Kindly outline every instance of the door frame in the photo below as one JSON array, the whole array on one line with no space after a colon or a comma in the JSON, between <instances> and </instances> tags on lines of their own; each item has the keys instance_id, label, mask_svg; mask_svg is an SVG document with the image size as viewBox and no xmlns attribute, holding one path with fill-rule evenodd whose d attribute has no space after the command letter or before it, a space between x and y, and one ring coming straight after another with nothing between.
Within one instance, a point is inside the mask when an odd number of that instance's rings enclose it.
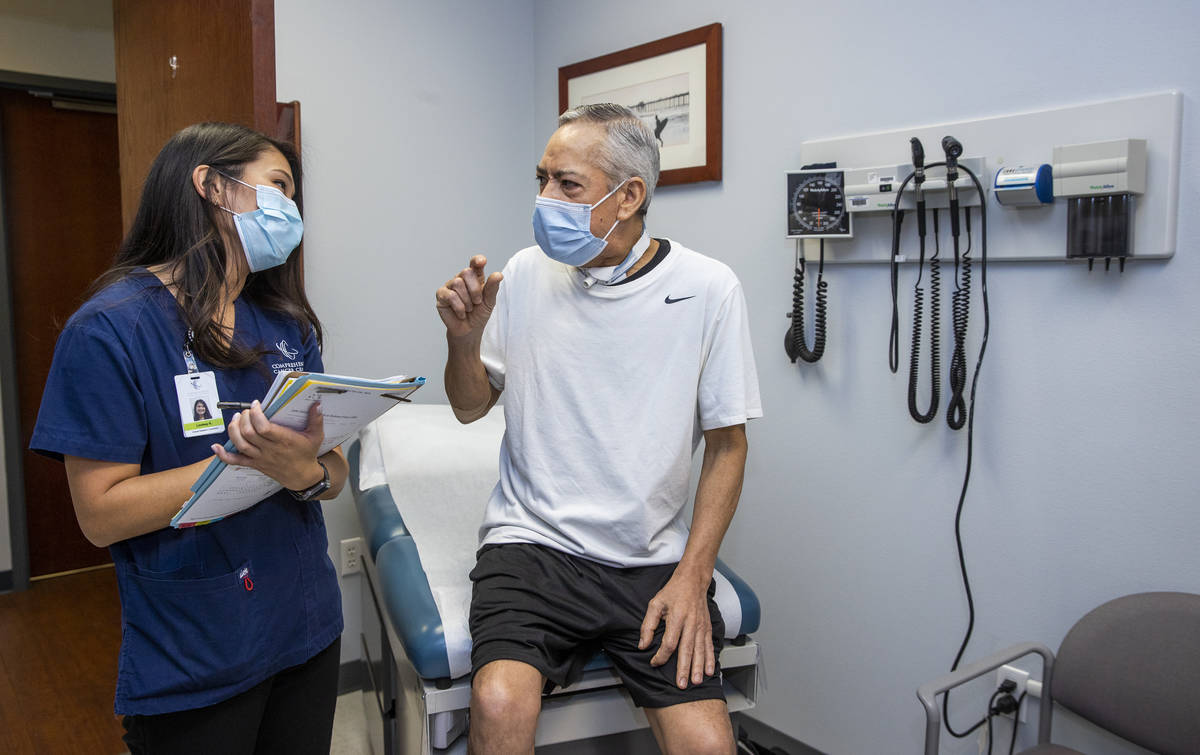
<instances>
[{"instance_id":1,"label":"door frame","mask_svg":"<svg viewBox=\"0 0 1200 755\"><path fill-rule=\"evenodd\" d=\"M11 290L7 227L5 217L4 155L0 151L0 324L0 412L3 416L4 465L5 469L12 564L11 585L4 584L3 572L0 572L0 592L9 589L20 591L29 589L30 569L25 490L22 461L23 451L19 424L20 408L15 360L15 326ZM74 102L116 105L116 83L74 79L0 70L0 88L25 90L35 96ZM0 122L0 140L4 136Z\"/></svg>"}]
</instances>

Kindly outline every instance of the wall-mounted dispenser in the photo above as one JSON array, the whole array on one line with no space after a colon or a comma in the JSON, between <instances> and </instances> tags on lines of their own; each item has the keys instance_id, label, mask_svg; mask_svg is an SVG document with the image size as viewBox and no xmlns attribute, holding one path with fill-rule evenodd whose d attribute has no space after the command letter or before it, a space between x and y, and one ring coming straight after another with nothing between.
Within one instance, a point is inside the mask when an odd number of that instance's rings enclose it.
<instances>
[{"instance_id":1,"label":"wall-mounted dispenser","mask_svg":"<svg viewBox=\"0 0 1200 755\"><path fill-rule=\"evenodd\" d=\"M1052 203L1054 197L1052 179L1052 170L1049 163L1034 167L1022 166L1004 168L998 171L994 180L993 192L996 199L1001 205L1008 207L1023 207L1042 206Z\"/></svg>"}]
</instances>

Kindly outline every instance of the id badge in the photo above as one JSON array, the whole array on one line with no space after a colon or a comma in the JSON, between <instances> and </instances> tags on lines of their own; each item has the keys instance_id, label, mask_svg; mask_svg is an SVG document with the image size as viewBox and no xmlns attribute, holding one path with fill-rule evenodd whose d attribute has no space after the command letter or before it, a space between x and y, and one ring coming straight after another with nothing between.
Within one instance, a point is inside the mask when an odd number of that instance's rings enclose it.
<instances>
[{"instance_id":1,"label":"id badge","mask_svg":"<svg viewBox=\"0 0 1200 755\"><path fill-rule=\"evenodd\" d=\"M220 433L225 431L223 418L217 404L219 398L214 371L175 375L175 381L184 438L189 438Z\"/></svg>"}]
</instances>

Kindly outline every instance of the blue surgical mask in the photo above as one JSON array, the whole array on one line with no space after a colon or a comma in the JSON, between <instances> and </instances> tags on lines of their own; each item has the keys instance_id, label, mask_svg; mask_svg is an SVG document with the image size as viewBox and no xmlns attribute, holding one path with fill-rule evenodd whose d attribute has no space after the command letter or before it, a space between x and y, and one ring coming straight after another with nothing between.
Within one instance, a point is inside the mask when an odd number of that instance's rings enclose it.
<instances>
[{"instance_id":1,"label":"blue surgical mask","mask_svg":"<svg viewBox=\"0 0 1200 755\"><path fill-rule=\"evenodd\" d=\"M604 285L612 285L619 282L624 278L626 273L647 250L650 245L650 239L648 231L644 229L641 237L633 246L625 259L615 267L600 267L578 268L583 275L585 288L589 288L596 283Z\"/></svg>"},{"instance_id":2,"label":"blue surgical mask","mask_svg":"<svg viewBox=\"0 0 1200 755\"><path fill-rule=\"evenodd\" d=\"M300 242L303 235L303 222L295 202L282 193L278 188L262 185L253 186L230 176L225 176L231 180L256 190L257 210L239 214L221 207L232 214L251 272L258 272L283 264Z\"/></svg>"},{"instance_id":3,"label":"blue surgical mask","mask_svg":"<svg viewBox=\"0 0 1200 755\"><path fill-rule=\"evenodd\" d=\"M596 238L590 230L592 210L610 197L626 183L627 179L595 203L591 205L541 197L536 198L532 222L536 242L546 255L559 262L578 267L585 265L600 255L607 245L607 239L620 221L615 222L603 238Z\"/></svg>"}]
</instances>

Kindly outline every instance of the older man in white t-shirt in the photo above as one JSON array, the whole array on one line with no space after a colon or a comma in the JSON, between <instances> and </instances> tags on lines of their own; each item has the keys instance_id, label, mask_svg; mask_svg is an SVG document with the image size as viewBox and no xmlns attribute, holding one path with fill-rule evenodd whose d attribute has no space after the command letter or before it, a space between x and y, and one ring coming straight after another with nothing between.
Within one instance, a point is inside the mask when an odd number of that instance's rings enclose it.
<instances>
[{"instance_id":1,"label":"older man in white t-shirt","mask_svg":"<svg viewBox=\"0 0 1200 755\"><path fill-rule=\"evenodd\" d=\"M456 414L463 423L483 417L503 392L506 429L500 457L500 480L490 496L481 530L471 611L473 687L469 749L474 753L532 752L543 687L571 684L597 649L605 651L666 752L733 753L735 746L716 661L723 635L720 613L712 599L712 575L718 550L739 499L747 451L745 421L762 415L742 288L730 268L666 238L652 238L644 221L659 169L656 137L632 111L614 104L582 106L561 116L537 169L540 189L532 218L537 246L518 251L499 273L486 274L482 255L437 291L437 307L447 329L446 391ZM706 448L690 528L685 520L691 459L703 436Z\"/></svg>"}]
</instances>

